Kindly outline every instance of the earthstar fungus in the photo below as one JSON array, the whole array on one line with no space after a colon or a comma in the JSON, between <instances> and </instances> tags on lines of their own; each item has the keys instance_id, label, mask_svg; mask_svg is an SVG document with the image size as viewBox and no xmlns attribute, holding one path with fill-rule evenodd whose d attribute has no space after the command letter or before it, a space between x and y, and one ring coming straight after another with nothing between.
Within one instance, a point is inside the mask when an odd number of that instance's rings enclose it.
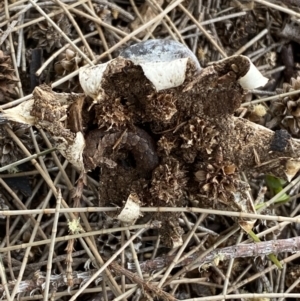
<instances>
[{"instance_id":1,"label":"earthstar fungus","mask_svg":"<svg viewBox=\"0 0 300 301\"><path fill-rule=\"evenodd\" d=\"M268 173L281 177L285 174L287 179L291 180L299 170L300 144L297 139L289 139L287 145L278 152L271 147L275 132L247 120L233 116L234 111L241 105L246 90L265 85L267 79L262 76L246 56L234 56L212 64L203 70L192 53L177 41L151 40L130 47L124 50L119 57L100 65L82 68L79 76L80 82L86 96L61 93L56 93L44 86L36 87L34 94L34 99L1 113L1 118L39 126L48 130L58 142L63 155L83 173L100 166L99 199L102 206L116 205L126 210L133 198L135 208L132 220L125 219L127 223L134 223L139 216L138 206L187 206L212 207L233 211L256 212L248 196L249 186L240 179L238 172L243 170L250 178L253 173ZM159 232L164 243L172 248L182 244L182 232L178 219L180 213L157 213L152 217L163 222ZM240 226L246 231L250 231L255 221L238 219ZM46 113L47 107L53 108L49 117ZM124 217L120 211L113 217Z\"/></svg>"}]
</instances>

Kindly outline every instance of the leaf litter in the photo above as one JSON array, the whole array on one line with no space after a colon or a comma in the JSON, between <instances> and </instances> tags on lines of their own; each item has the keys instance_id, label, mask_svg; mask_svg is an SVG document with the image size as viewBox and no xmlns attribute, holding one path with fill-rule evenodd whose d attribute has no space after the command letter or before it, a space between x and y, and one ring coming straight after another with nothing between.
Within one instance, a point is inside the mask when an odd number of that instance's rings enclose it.
<instances>
[{"instance_id":1,"label":"leaf litter","mask_svg":"<svg viewBox=\"0 0 300 301\"><path fill-rule=\"evenodd\" d=\"M35 159L1 175L1 203L4 232L0 251L3 261L1 294L10 301L18 294L30 299L29 294L46 300L50 297L65 300L69 291L86 300L142 298L209 300L212 296L234 298L287 298L277 290L280 282L286 293L297 292L297 276L298 226L283 218L297 216L297 203L299 159L297 93L299 77L297 27L298 9L295 1L285 1L283 7L264 1L210 1L203 3L177 1L171 4L166 1L125 2L87 1L80 2L62 1L38 3L31 0L0 3L6 10L0 17L1 30L0 83L1 118L1 166L56 147L57 152ZM265 188L268 175L288 182L277 195ZM263 255L274 253L286 268L278 275ZM58 207L56 215L46 214L47 207L55 208L56 199L60 199L58 188L62 191L61 207L74 209L65 213ZM254 231L264 241L259 243L245 242L247 234ZM100 206L97 212L79 213L76 208ZM47 243L35 247L34 242L51 237L53 248L49 249ZM44 208L36 218L26 213L26 209ZM89 237L83 234L99 229L112 232ZM257 217L257 212L274 218L273 224ZM193 213L193 208L211 209L212 214ZM224 211L241 213L239 217L231 218L221 215ZM62 243L54 242L57 237L77 235ZM74 249L86 251L79 259L74 255ZM77 225L82 231L70 232L69 225ZM289 197L287 202L275 202L287 193ZM209 264L199 268L199 256ZM180 269L177 262L181 258L187 267ZM150 273L142 268L146 263L153 268ZM137 231L132 226L139 226L142 232L135 238ZM253 77L244 77L251 68ZM142 210L148 208L158 211L153 213ZM183 260L192 257L195 263ZM188 48L171 40L183 42ZM53 25L53 20L65 36ZM160 259L165 265L155 265ZM91 282L93 288L85 289ZM183 208L191 208L188 214ZM23 243L28 243L24 251Z\"/></svg>"}]
</instances>

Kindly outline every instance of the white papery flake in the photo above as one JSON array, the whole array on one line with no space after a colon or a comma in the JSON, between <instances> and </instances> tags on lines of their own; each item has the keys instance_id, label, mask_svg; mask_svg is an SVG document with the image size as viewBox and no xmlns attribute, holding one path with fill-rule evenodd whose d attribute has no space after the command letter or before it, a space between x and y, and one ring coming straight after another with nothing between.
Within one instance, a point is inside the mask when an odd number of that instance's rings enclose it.
<instances>
[{"instance_id":1,"label":"white papery flake","mask_svg":"<svg viewBox=\"0 0 300 301\"><path fill-rule=\"evenodd\" d=\"M137 195L133 193L131 193L128 198L125 204L120 213L117 217L117 219L125 223L132 224L134 224L137 219L141 216L140 207L140 203L141 203Z\"/></svg>"}]
</instances>

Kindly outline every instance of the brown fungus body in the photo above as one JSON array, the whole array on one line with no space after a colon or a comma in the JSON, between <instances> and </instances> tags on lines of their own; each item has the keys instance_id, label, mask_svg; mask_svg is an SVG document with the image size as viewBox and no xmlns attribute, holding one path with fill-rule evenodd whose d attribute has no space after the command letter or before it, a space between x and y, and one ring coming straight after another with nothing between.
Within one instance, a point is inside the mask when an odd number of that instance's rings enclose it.
<instances>
[{"instance_id":1,"label":"brown fungus body","mask_svg":"<svg viewBox=\"0 0 300 301\"><path fill-rule=\"evenodd\" d=\"M249 59L243 56L234 56L215 63L200 71L192 56L175 57L168 61L145 61L147 54L142 63L133 60L129 57L119 57L101 65L83 68L80 73L80 81L83 89L90 98L55 92L45 86L37 87L34 92L34 99L1 113L1 119L6 118L14 121L29 123L48 130L60 145L59 149L64 156L82 172L100 167L99 198L101 204L107 206L115 205L122 208L128 197L134 195L141 205L178 207L187 206L213 207L217 209L251 213L255 212L248 196L249 187L239 178L239 171L244 171L250 178L253 174L268 173L278 176L286 175L287 180L291 180L299 169L300 143L294 139L289 139L279 151L274 150L274 132L244 119L234 117L233 113L240 105L244 98L244 89L252 89L264 85L266 81L252 64ZM166 245L172 247L181 245L181 232L177 214L169 213L152 216L163 222L163 226L159 231ZM253 226L253 221L238 219L240 226L247 231ZM165 51L165 41L156 40L150 43L158 44L154 48ZM254 68L254 74L250 81L248 75ZM138 46L143 48L147 43ZM51 110L55 102L55 110Z\"/></svg>"},{"instance_id":2,"label":"brown fungus body","mask_svg":"<svg viewBox=\"0 0 300 301\"><path fill-rule=\"evenodd\" d=\"M136 193L143 204L150 206L170 206L182 207L190 204L202 207L212 207L227 210L254 212L253 206L247 196L249 186L239 179L238 170L269 171L275 169L272 164L258 165L272 157L271 144L273 132L265 130L260 131L254 124L231 116L242 103L244 96L244 87L249 88L244 79L251 67L251 63L246 57L236 56L217 62L202 70L189 49L177 42L160 40L152 40L133 45L124 50L119 57L100 67L101 71L101 79L99 84L86 92L94 98L97 123L101 130L90 133L87 137L88 147L83 155L93 162L91 166L101 166L99 193L101 202L105 205L116 204L121 207L129 194ZM174 247L180 245L182 232L178 222L179 215L174 213L162 214L158 213L153 216L164 223L159 232L165 245ZM170 84L170 66L176 70L178 62L183 63L184 75L178 82L174 74L176 83ZM129 151L134 155L136 166L124 166ZM253 225L254 221L239 219L240 224L247 232ZM82 75L83 86L88 86L89 77ZM277 167L286 168L284 162L276 161ZM143 133L149 138L139 140L139 133ZM96 133L101 133L99 139L89 138ZM148 178L144 171L145 167L148 171ZM142 142L141 146L134 140ZM87 159L86 166L90 164Z\"/></svg>"}]
</instances>

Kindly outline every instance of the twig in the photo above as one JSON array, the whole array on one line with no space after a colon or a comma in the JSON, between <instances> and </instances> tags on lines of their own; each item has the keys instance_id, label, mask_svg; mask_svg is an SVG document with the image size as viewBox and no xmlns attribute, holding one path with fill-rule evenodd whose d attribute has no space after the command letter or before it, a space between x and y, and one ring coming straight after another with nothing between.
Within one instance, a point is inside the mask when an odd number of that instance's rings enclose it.
<instances>
[{"instance_id":1,"label":"twig","mask_svg":"<svg viewBox=\"0 0 300 301\"><path fill-rule=\"evenodd\" d=\"M13 271L12 264L11 252L7 252L7 261L8 267L10 274L12 280L15 280L15 276ZM6 223L6 244L9 248L10 244L10 230L9 232L10 224L10 218L7 218Z\"/></svg>"},{"instance_id":2,"label":"twig","mask_svg":"<svg viewBox=\"0 0 300 301\"><path fill-rule=\"evenodd\" d=\"M70 12L68 8L68 5L66 5L59 0L54 0L63 10L65 14L66 14L73 25L87 50L93 61L95 58L94 54L86 40L80 28L74 18ZM75 45L74 43L72 46Z\"/></svg>"},{"instance_id":3,"label":"twig","mask_svg":"<svg viewBox=\"0 0 300 301\"><path fill-rule=\"evenodd\" d=\"M20 293L29 292L29 293L37 289L43 290L43 286L45 285L46 273L37 270L34 274L32 279L24 280L20 282L17 289ZM66 274L64 273L57 275L59 274L50 275L49 281L52 286L57 288L67 286ZM89 271L83 272L76 272L78 271L73 272L74 285L79 285L87 279L88 279L97 271L94 269ZM15 281L8 283L8 287L11 291L15 285ZM4 289L3 284L0 284L0 293L3 293ZM102 280L101 275L98 279Z\"/></svg>"},{"instance_id":4,"label":"twig","mask_svg":"<svg viewBox=\"0 0 300 301\"><path fill-rule=\"evenodd\" d=\"M48 261L49 260L44 260L46 261L43 261L35 263L27 264L26 268L33 271L34 270L40 269L43 266L47 265ZM66 259L66 254L62 254L64 255L60 255L55 258L52 258L52 263L63 261ZM77 251L72 253L72 258L85 254L85 250L80 250L82 251ZM12 271L16 271L19 270L19 265L12 268ZM84 259L79 259L77 260L82 261L84 260L85 263L86 259L87 258L82 258ZM6 262L6 256L3 257L4 262Z\"/></svg>"},{"instance_id":5,"label":"twig","mask_svg":"<svg viewBox=\"0 0 300 301\"><path fill-rule=\"evenodd\" d=\"M22 28L28 27L32 25L45 20L48 18L50 18L59 14L63 13L63 11L62 9L58 9L51 13L50 13L45 17L44 15L38 18L34 19L30 21L15 27L12 32L17 31ZM72 7L76 7L82 4L82 3L88 1L86 0L79 0L69 6L69 8ZM7 24L5 23L6 24L1 23L0 26L3 25Z\"/></svg>"},{"instance_id":6,"label":"twig","mask_svg":"<svg viewBox=\"0 0 300 301\"><path fill-rule=\"evenodd\" d=\"M225 241L230 237L236 232L240 229L239 228L238 226L234 226L236 227L232 227L232 228L225 236L221 238L213 245L208 249L203 252L202 253L198 253L198 257L197 257L189 264L176 273L170 278L167 281L164 285L165 286L170 284L170 283L181 275L194 268L194 263L196 260L200 260L203 258L213 250L219 245ZM184 257L184 260L186 260L189 258L185 256L183 256L183 258L178 262L182 262ZM199 247L201 245L200 243ZM194 255L189 255L192 256Z\"/></svg>"},{"instance_id":7,"label":"twig","mask_svg":"<svg viewBox=\"0 0 300 301\"><path fill-rule=\"evenodd\" d=\"M167 14L165 17L165 18L169 23L174 32L176 33L178 37L180 42L185 45L186 44L182 36L174 24L171 19ZM158 4L155 0L147 0L150 5L157 10L159 11L157 12L161 12L164 10ZM164 19L162 19L162 22L164 26L165 26L169 33L171 37L175 40L177 40L177 38L171 30Z\"/></svg>"},{"instance_id":8,"label":"twig","mask_svg":"<svg viewBox=\"0 0 300 301\"><path fill-rule=\"evenodd\" d=\"M253 63L268 52L269 52L274 48L275 48L282 44L280 43L275 43L271 45L270 46L265 48L261 48L255 52L248 54L246 55L250 58Z\"/></svg>"},{"instance_id":9,"label":"twig","mask_svg":"<svg viewBox=\"0 0 300 301\"><path fill-rule=\"evenodd\" d=\"M31 170L33 171L25 171L19 172L12 174L0 174L0 178L4 179L11 178L17 178L22 177L31 176L39 174L40 173L36 170ZM58 168L56 167L52 167L47 169L48 173L51 172L58 171Z\"/></svg>"},{"instance_id":10,"label":"twig","mask_svg":"<svg viewBox=\"0 0 300 301\"><path fill-rule=\"evenodd\" d=\"M185 301L216 301L226 299L238 299L243 300L245 299L252 300L250 299L259 300L263 298L299 298L300 294L295 293L291 294L279 293L263 293L259 294L253 293L245 293L243 294L223 295L211 296L201 297L199 298L185 299Z\"/></svg>"},{"instance_id":11,"label":"twig","mask_svg":"<svg viewBox=\"0 0 300 301\"><path fill-rule=\"evenodd\" d=\"M34 95L30 94L29 95L22 97L18 99L5 104L1 106L0 107L0 112L3 108L4 109L10 108L19 104L23 102L32 98L33 96Z\"/></svg>"},{"instance_id":12,"label":"twig","mask_svg":"<svg viewBox=\"0 0 300 301\"><path fill-rule=\"evenodd\" d=\"M69 6L70 11L72 11L77 14L102 26L113 32L117 33L122 36L127 36L127 33L105 22L100 19L101 18L91 16L72 6ZM132 39L135 41L139 41L141 40L133 36ZM91 11L89 10L91 9L87 8L88 11ZM85 0L86 3L89 0Z\"/></svg>"},{"instance_id":13,"label":"twig","mask_svg":"<svg viewBox=\"0 0 300 301\"><path fill-rule=\"evenodd\" d=\"M134 282L140 285L144 291L149 291L155 294L154 295L154 296L158 296L164 300L171 301L175 301L176 299L171 295L163 291L157 286L152 285L150 282L147 282L142 279L135 274L125 269L124 269L115 262L110 263L110 268L112 268L117 274L122 275L124 275L123 274L133 282Z\"/></svg>"},{"instance_id":14,"label":"twig","mask_svg":"<svg viewBox=\"0 0 300 301\"><path fill-rule=\"evenodd\" d=\"M45 68L57 57L68 48L70 47L70 44L65 44L65 45L52 54L43 64L36 72L35 74L38 76L40 76L40 75ZM85 39L93 36L97 34L97 31L94 31L90 33L85 35L84 36ZM82 39L80 38L78 38L74 40L73 43L79 43Z\"/></svg>"},{"instance_id":15,"label":"twig","mask_svg":"<svg viewBox=\"0 0 300 301\"><path fill-rule=\"evenodd\" d=\"M212 23L215 23L230 19L240 17L246 15L246 12L237 12L239 13L234 13L229 15L225 15L221 17L213 18L211 18L211 19L199 22L200 25L205 26L203 25L208 25ZM197 28L197 25L190 25L180 30L181 35L182 34L193 29Z\"/></svg>"},{"instance_id":16,"label":"twig","mask_svg":"<svg viewBox=\"0 0 300 301\"><path fill-rule=\"evenodd\" d=\"M159 284L158 287L161 288L174 267L176 266L177 262L185 249L190 240L195 232L197 228L206 216L207 215L201 215L196 222L185 241L180 248L176 255L172 261L172 262L166 271Z\"/></svg>"},{"instance_id":17,"label":"twig","mask_svg":"<svg viewBox=\"0 0 300 301\"><path fill-rule=\"evenodd\" d=\"M300 223L300 217L273 216L258 214L242 212L230 211L224 211L220 210L189 207L141 207L140 210L142 212L189 212L210 214L221 215L232 217L258 219L275 221L284 222L282 221L293 223ZM111 212L119 210L115 207L86 207L82 208L64 208L60 209L60 213L85 212ZM16 215L23 214L38 214L42 213L47 214L55 214L55 209L48 208L50 209L29 209L25 211L20 210L18 211L13 210L9 211L6 210L0 211L1 215L6 216ZM131 227L140 227L138 225ZM90 235L82 234L84 236L88 236ZM92 232L97 234L97 231Z\"/></svg>"},{"instance_id":18,"label":"twig","mask_svg":"<svg viewBox=\"0 0 300 301\"><path fill-rule=\"evenodd\" d=\"M7 301L12 301L9 291L9 289L6 277L4 266L2 261L1 254L0 256L0 276L1 280L2 292L4 291L7 299Z\"/></svg>"},{"instance_id":19,"label":"twig","mask_svg":"<svg viewBox=\"0 0 300 301\"><path fill-rule=\"evenodd\" d=\"M167 266L172 263L175 257L174 255L162 257L158 257L152 260L148 260L141 263L140 266L142 270L146 272L150 272L155 270L159 270ZM184 256L174 267L180 266L179 267L185 266L187 267L183 270L188 271L191 266L194 265L195 261L198 260L198 262L213 252L216 246L216 243L214 246L204 252L194 252L190 255L188 256ZM220 240L217 243L217 245L221 244L224 240L226 240L235 233L238 229L237 227L232 231L231 231L225 236ZM165 284L166 285L170 283L170 281L171 281L181 275L184 271L180 271L171 277ZM134 270L135 268L134 264L128 263L128 267L130 270ZM200 258L199 260L199 256L201 256Z\"/></svg>"},{"instance_id":20,"label":"twig","mask_svg":"<svg viewBox=\"0 0 300 301\"><path fill-rule=\"evenodd\" d=\"M81 49L76 46L73 42L56 24L36 3L32 0L29 0L34 7L38 10L40 14L44 16L47 21L48 21L67 42L72 45L72 46L90 65L94 65L94 64L86 55Z\"/></svg>"},{"instance_id":21,"label":"twig","mask_svg":"<svg viewBox=\"0 0 300 301\"><path fill-rule=\"evenodd\" d=\"M185 213L183 212L182 211L181 216L184 222L184 224L187 228L190 234L190 231L193 231L193 226L194 228L195 223L192 225L190 224L188 219ZM201 244L201 240L200 239L196 234L195 232L198 230L199 232L199 224L198 226L192 237L193 237L193 238L198 245ZM202 217L203 221L207 215L202 215L201 219ZM197 217L197 221L199 220ZM189 236L188 239L190 239Z\"/></svg>"},{"instance_id":22,"label":"twig","mask_svg":"<svg viewBox=\"0 0 300 301\"><path fill-rule=\"evenodd\" d=\"M261 277L261 275L271 272L273 270L277 269L277 266L274 264L268 267L264 270L257 273L244 280L243 280L230 288L228 291L228 293L229 293L239 288L240 287L242 287L254 280L260 277ZM300 254L298 253L296 254L294 254L280 261L280 264L283 265L287 264L287 263L292 261L300 257Z\"/></svg>"},{"instance_id":23,"label":"twig","mask_svg":"<svg viewBox=\"0 0 300 301\"><path fill-rule=\"evenodd\" d=\"M139 262L137 256L136 251L134 247L132 240L129 245L133 258L133 262L134 260L135 264L138 264L139 266ZM142 279L143 279L143 275L141 270L138 265L136 270L138 274L138 276ZM131 236L130 232L128 231L130 230L125 230L125 233L127 240L130 240ZM124 222L123 225L125 225Z\"/></svg>"},{"instance_id":24,"label":"twig","mask_svg":"<svg viewBox=\"0 0 300 301\"><path fill-rule=\"evenodd\" d=\"M8 25L8 27L5 32L1 35L0 42L0 47L4 41L5 41L7 37L11 32L18 22L19 21L13 21L12 23Z\"/></svg>"},{"instance_id":25,"label":"twig","mask_svg":"<svg viewBox=\"0 0 300 301\"><path fill-rule=\"evenodd\" d=\"M88 236L97 235L122 231L128 228L124 228L101 229L103 230L88 232L90 233L84 233L72 235L69 235L61 237L57 237L55 238L55 242L65 241L71 239L83 238ZM1 253L14 250L17 250L31 246L33 246L31 247L43 245L48 244L52 241L50 239L46 239L46 240L37 241L37 242L23 244L21 245L16 245L8 247L4 247L0 248ZM144 229L146 225L137 225L135 226L131 226L127 229L131 230L138 229ZM92 258L93 260L93 256L89 256Z\"/></svg>"},{"instance_id":26,"label":"twig","mask_svg":"<svg viewBox=\"0 0 300 301\"><path fill-rule=\"evenodd\" d=\"M265 276L267 275L263 275L265 279L266 277L267 279L264 281L268 281L264 284L269 288L266 291L273 293L274 292L279 292L283 293L285 290L286 275L287 269L287 265L284 265L282 270L278 271L281 273L278 273L277 282L275 285L270 285L268 278ZM263 269L262 266L259 270L259 268L257 269L258 271ZM263 277L260 278L264 279L263 278ZM273 289L274 286L274 291ZM281 301L283 301L282 299Z\"/></svg>"},{"instance_id":27,"label":"twig","mask_svg":"<svg viewBox=\"0 0 300 301\"><path fill-rule=\"evenodd\" d=\"M67 251L66 265L66 274L68 286L69 291L72 286L73 288L72 265L73 261L72 254L74 247L75 240L74 239L70 239L65 250ZM82 194L84 183L85 174L81 174L78 180L76 188L75 187L72 197L73 201L73 208L76 208L80 206L80 200L82 196ZM68 221L69 231L70 233L74 234L78 234L82 232L86 232L83 229L80 224L80 218L78 217L78 213L74 213L75 218L72 219L72 221Z\"/></svg>"},{"instance_id":28,"label":"twig","mask_svg":"<svg viewBox=\"0 0 300 301\"><path fill-rule=\"evenodd\" d=\"M45 274L46 273L38 271L40 272L36 272L36 278L30 279L25 280L20 283L20 292L24 293L29 292L36 290L42 290L42 285L44 284ZM74 271L73 276L77 286L78 285L90 278L96 271L96 268L88 271ZM191 279L183 278L185 279L175 280L173 284L192 283L199 283L203 285L211 286L221 288L221 285L211 284L204 282L206 278L195 278ZM65 274L63 273L59 275L57 274L51 275L51 284L60 288L66 286ZM26 296L22 297L22 300L32 300L34 297L34 300L41 300L43 295L35 295L33 296ZM126 292L128 295L136 289L137 284L126 284L126 289L129 289ZM76 290L72 290L70 293L66 291L56 293L56 297L60 297L76 293ZM88 289L83 293L90 293L102 291L102 289L98 287L94 288ZM3 285L0 284L0 293L3 293L4 290ZM9 288L12 289L13 285L13 281L9 283ZM113 300L119 300L123 298L123 295ZM100 282L102 277L98 277L96 282ZM159 282L152 282L153 285L155 285ZM38 277L38 281L34 282L32 281L37 279Z\"/></svg>"},{"instance_id":29,"label":"twig","mask_svg":"<svg viewBox=\"0 0 300 301\"><path fill-rule=\"evenodd\" d=\"M19 81L17 83L18 88L20 97L23 97L24 93L23 94L22 84L20 80L19 70L18 70L17 66L17 62L15 53L15 49L13 41L12 32L9 32L9 39L11 55L13 63L15 74ZM10 18L8 7L8 0L4 0L5 14L7 20L11 19Z\"/></svg>"},{"instance_id":30,"label":"twig","mask_svg":"<svg viewBox=\"0 0 300 301\"><path fill-rule=\"evenodd\" d=\"M23 29L21 29L18 34L19 34L18 39L17 57L16 62L17 60L17 65L19 68L21 64L22 50L24 46L25 46ZM24 21L24 14L23 14L18 18L18 22L22 24Z\"/></svg>"},{"instance_id":31,"label":"twig","mask_svg":"<svg viewBox=\"0 0 300 301\"><path fill-rule=\"evenodd\" d=\"M133 21L134 20L134 16L124 9L116 4L112 2L104 0L93 0L98 3L107 5L109 7L113 10L121 14L125 18L129 20L129 21Z\"/></svg>"},{"instance_id":32,"label":"twig","mask_svg":"<svg viewBox=\"0 0 300 301\"><path fill-rule=\"evenodd\" d=\"M152 253L151 259L154 259L156 256L157 252L159 248L161 236L159 235L156 240L153 252Z\"/></svg>"},{"instance_id":33,"label":"twig","mask_svg":"<svg viewBox=\"0 0 300 301\"><path fill-rule=\"evenodd\" d=\"M17 18L21 15L27 12L32 6L32 4L29 4L27 5L21 10L17 13L8 19L4 22L0 24L0 27L3 27L5 25L9 22ZM34 0L34 2L36 2L39 0ZM17 21L14 21L11 23L15 22ZM9 5L8 8L10 8Z\"/></svg>"},{"instance_id":34,"label":"twig","mask_svg":"<svg viewBox=\"0 0 300 301\"><path fill-rule=\"evenodd\" d=\"M296 91L291 91L286 93L278 94L269 97L256 100L248 102L243 103L241 106L243 107L259 103L266 102L272 100L276 100L283 97L295 95L300 93L300 90L294 90Z\"/></svg>"},{"instance_id":35,"label":"twig","mask_svg":"<svg viewBox=\"0 0 300 301\"><path fill-rule=\"evenodd\" d=\"M154 220L154 222L147 224L147 226L137 232L115 253L114 254L100 269L86 282L70 300L70 301L74 301L80 294L85 289L89 286L91 282L95 280L106 268L107 266L113 262L113 261L122 251L124 249L137 237L143 233L147 228L152 228L152 227L156 228L161 226L156 222Z\"/></svg>"},{"instance_id":36,"label":"twig","mask_svg":"<svg viewBox=\"0 0 300 301\"><path fill-rule=\"evenodd\" d=\"M275 95L279 95L275 93L277 92L270 91L266 91L262 90L253 89L251 90L250 91L250 92L255 94L262 95L273 95L271 96Z\"/></svg>"},{"instance_id":37,"label":"twig","mask_svg":"<svg viewBox=\"0 0 300 301\"><path fill-rule=\"evenodd\" d=\"M39 214L37 218L36 223L34 227L29 241L28 246L25 252L23 260L16 283L11 295L13 300L18 291L18 287L22 279L26 266L28 260L28 256L32 246L33 246L35 237L38 229L40 229L39 225L43 216L43 214ZM44 209L47 207L50 200L50 196L54 193L53 190L49 190L48 194L44 201L42 205L42 209ZM54 186L60 178L61 177L61 173L59 172L53 184ZM41 232L43 236L41 237L45 238L46 236L42 230L39 232ZM57 192L55 189L55 195L57 198ZM53 256L56 256L55 252ZM51 239L50 238L50 242L51 244ZM55 240L53 239L52 239L53 242ZM55 209L56 211L57 213L57 209Z\"/></svg>"},{"instance_id":38,"label":"twig","mask_svg":"<svg viewBox=\"0 0 300 301\"><path fill-rule=\"evenodd\" d=\"M278 67L268 71L267 71L261 73L265 76L269 76L275 73L280 72L286 69L286 67L284 66L280 66Z\"/></svg>"},{"instance_id":39,"label":"twig","mask_svg":"<svg viewBox=\"0 0 300 301\"><path fill-rule=\"evenodd\" d=\"M230 282L229 279L232 272L232 268L234 263L234 259L236 258L231 258L230 260L227 268L227 272L225 276L225 281L224 281L222 294L224 295L228 294L227 293L228 286ZM240 243L244 234L241 230L239 236L237 240L237 246Z\"/></svg>"},{"instance_id":40,"label":"twig","mask_svg":"<svg viewBox=\"0 0 300 301\"><path fill-rule=\"evenodd\" d=\"M300 18L300 14L295 11L284 7L285 6L280 6L264 0L253 0L257 3L263 4L264 5L275 9L283 12L295 17Z\"/></svg>"},{"instance_id":41,"label":"twig","mask_svg":"<svg viewBox=\"0 0 300 301\"><path fill-rule=\"evenodd\" d=\"M141 24L144 24L145 23L143 18L140 13L136 5L134 0L129 0L134 12L139 20L140 20ZM151 38L155 38L154 37L152 33L151 34L150 32Z\"/></svg>"},{"instance_id":42,"label":"twig","mask_svg":"<svg viewBox=\"0 0 300 301\"><path fill-rule=\"evenodd\" d=\"M194 35L195 34L196 34L195 38L193 40L192 44L191 49L195 55L197 52L197 51L199 43L199 35L200 31L199 28L195 27ZM196 8L196 17L198 22L200 23L204 16L203 12L201 12L202 8L202 3L199 3Z\"/></svg>"},{"instance_id":43,"label":"twig","mask_svg":"<svg viewBox=\"0 0 300 301\"><path fill-rule=\"evenodd\" d=\"M96 27L98 32L103 45L104 49L107 50L109 49L105 36L101 27L96 23ZM95 12L92 2L91 4L91 0L88 0L89 6L91 7L88 7L84 2L83 7L87 10L98 19L100 19L95 13ZM109 59L113 59L112 58L111 54L108 55Z\"/></svg>"},{"instance_id":44,"label":"twig","mask_svg":"<svg viewBox=\"0 0 300 301\"><path fill-rule=\"evenodd\" d=\"M8 170L24 163L45 155L50 153L56 150L56 148L52 148L44 151L37 154L34 154L26 158L22 159L10 164L3 166L5 167L0 167L0 172L2 172Z\"/></svg>"},{"instance_id":45,"label":"twig","mask_svg":"<svg viewBox=\"0 0 300 301\"><path fill-rule=\"evenodd\" d=\"M126 260L125 256L125 252L124 249L120 255L121 265L124 269L125 268L125 264ZM125 288L126 282L125 275L122 275L121 278L121 289L124 294L125 292ZM125 242L125 234L123 230L121 233L121 246L123 246Z\"/></svg>"},{"instance_id":46,"label":"twig","mask_svg":"<svg viewBox=\"0 0 300 301\"><path fill-rule=\"evenodd\" d=\"M182 11L193 21L200 30L206 37L209 41L219 52L222 56L224 58L228 57L227 56L226 52L222 49L221 48L215 41L211 36L204 28L192 15L184 6L180 4L179 6Z\"/></svg>"},{"instance_id":47,"label":"twig","mask_svg":"<svg viewBox=\"0 0 300 301\"><path fill-rule=\"evenodd\" d=\"M267 34L269 30L267 29L262 30L257 36L256 36L247 43L234 53L234 55L239 55L246 51L246 50L259 40L265 35Z\"/></svg>"},{"instance_id":48,"label":"twig","mask_svg":"<svg viewBox=\"0 0 300 301\"><path fill-rule=\"evenodd\" d=\"M118 301L123 300L129 297L136 291L137 287L134 287L129 290L125 292L121 295L116 298L114 298L114 301Z\"/></svg>"},{"instance_id":49,"label":"twig","mask_svg":"<svg viewBox=\"0 0 300 301\"><path fill-rule=\"evenodd\" d=\"M52 267L52 260L54 251L56 232L57 234L57 226L59 215L59 211L61 203L62 196L60 190L58 190L58 195L56 199L56 209L55 207L56 212L54 216L53 226L52 229L51 240L49 248L49 252L48 259L46 275L44 291L44 301L47 301L50 287L50 283Z\"/></svg>"}]
</instances>

